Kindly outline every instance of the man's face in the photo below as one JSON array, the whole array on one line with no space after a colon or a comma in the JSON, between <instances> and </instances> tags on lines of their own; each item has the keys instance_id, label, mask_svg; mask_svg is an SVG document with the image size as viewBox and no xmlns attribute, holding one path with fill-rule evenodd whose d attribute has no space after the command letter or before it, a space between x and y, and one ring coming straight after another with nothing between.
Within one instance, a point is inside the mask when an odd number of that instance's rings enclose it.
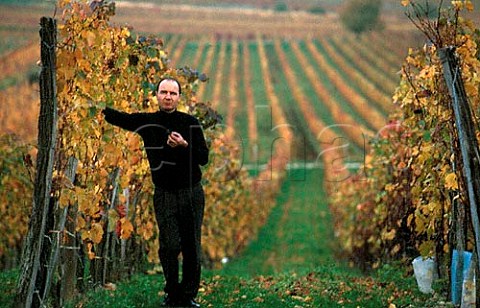
<instances>
[{"instance_id":1,"label":"man's face","mask_svg":"<svg viewBox=\"0 0 480 308\"><path fill-rule=\"evenodd\" d=\"M157 99L161 108L159 109L169 112L173 111L176 109L180 97L178 85L175 81L171 80L163 80L159 85L157 93Z\"/></svg>"}]
</instances>

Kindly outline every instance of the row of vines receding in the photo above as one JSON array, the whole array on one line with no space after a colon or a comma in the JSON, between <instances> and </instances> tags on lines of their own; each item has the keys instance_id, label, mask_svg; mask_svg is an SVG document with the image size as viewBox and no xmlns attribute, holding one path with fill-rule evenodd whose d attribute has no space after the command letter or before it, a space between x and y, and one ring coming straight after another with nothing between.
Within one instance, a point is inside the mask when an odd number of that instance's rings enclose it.
<instances>
[{"instance_id":1,"label":"row of vines receding","mask_svg":"<svg viewBox=\"0 0 480 308\"><path fill-rule=\"evenodd\" d=\"M473 9L471 1L453 1L449 8L438 8L438 14L434 19L428 16L428 3L417 1L401 1L407 8L407 15L426 38L424 48L410 49L402 70L401 81L394 94L394 103L399 105L399 111L391 116L388 124L371 141L372 150L367 154L363 171L339 185L331 200L339 241L352 262L365 269L375 267L384 262L395 259L407 261L419 255L437 257L443 265L448 264L452 250L456 247L456 238L452 235L455 229L453 205L460 207L465 213L469 213L466 189L462 174L462 163L449 92L444 79L441 62L437 53L438 49L448 46L454 47L461 62L461 69L467 94L474 113L474 121L478 123L480 73L480 62L478 48L480 41L479 31L471 20L462 16ZM466 248L472 250L471 227L467 220L465 224L467 236ZM480 130L476 126L477 136L480 137Z\"/></svg>"}]
</instances>

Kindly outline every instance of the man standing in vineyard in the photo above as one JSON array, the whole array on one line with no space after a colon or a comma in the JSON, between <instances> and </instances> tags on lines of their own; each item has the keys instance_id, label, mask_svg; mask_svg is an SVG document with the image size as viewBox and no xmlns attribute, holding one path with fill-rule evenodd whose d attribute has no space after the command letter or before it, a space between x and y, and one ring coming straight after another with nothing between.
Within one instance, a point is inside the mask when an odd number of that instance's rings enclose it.
<instances>
[{"instance_id":1,"label":"man standing in vineyard","mask_svg":"<svg viewBox=\"0 0 480 308\"><path fill-rule=\"evenodd\" d=\"M195 300L199 287L201 271L201 230L205 201L203 188L201 184L201 174L200 165L205 165L208 161L208 151L202 129L197 119L176 109L181 95L181 84L175 79L167 78L160 81L157 88L157 97L160 107L159 111L152 113L124 113L107 107L103 112L107 122L125 129L139 134L143 139L155 187L154 200L155 213L160 233L159 240L160 244L159 255L166 280L164 306L180 306L196 307L200 306ZM179 256L181 252L183 257L182 272L182 280L179 284Z\"/></svg>"}]
</instances>

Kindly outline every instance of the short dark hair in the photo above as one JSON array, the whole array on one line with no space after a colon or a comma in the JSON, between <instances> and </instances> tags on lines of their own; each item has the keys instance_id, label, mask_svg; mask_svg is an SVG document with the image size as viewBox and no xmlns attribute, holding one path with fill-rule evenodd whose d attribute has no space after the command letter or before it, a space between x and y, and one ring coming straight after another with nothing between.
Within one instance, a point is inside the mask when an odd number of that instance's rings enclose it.
<instances>
[{"instance_id":1,"label":"short dark hair","mask_svg":"<svg viewBox=\"0 0 480 308\"><path fill-rule=\"evenodd\" d=\"M179 92L179 96L181 93L181 86L180 82L176 79L172 77L166 77L161 79L160 79L159 83L158 81L155 91L155 95L158 91L158 87L159 89L160 83L161 83L166 80L176 82L178 86Z\"/></svg>"}]
</instances>

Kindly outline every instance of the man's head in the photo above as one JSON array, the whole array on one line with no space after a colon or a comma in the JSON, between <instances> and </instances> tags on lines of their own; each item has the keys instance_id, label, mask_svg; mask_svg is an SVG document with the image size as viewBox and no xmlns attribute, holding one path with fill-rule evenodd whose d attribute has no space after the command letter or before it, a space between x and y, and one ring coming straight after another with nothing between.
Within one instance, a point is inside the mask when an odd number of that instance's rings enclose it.
<instances>
[{"instance_id":1,"label":"man's head","mask_svg":"<svg viewBox=\"0 0 480 308\"><path fill-rule=\"evenodd\" d=\"M181 92L181 88L180 84L177 79L169 78L165 78L160 80L157 87L157 91L156 95L160 106L160 109L167 112L173 112L177 107L180 98Z\"/></svg>"}]
</instances>

